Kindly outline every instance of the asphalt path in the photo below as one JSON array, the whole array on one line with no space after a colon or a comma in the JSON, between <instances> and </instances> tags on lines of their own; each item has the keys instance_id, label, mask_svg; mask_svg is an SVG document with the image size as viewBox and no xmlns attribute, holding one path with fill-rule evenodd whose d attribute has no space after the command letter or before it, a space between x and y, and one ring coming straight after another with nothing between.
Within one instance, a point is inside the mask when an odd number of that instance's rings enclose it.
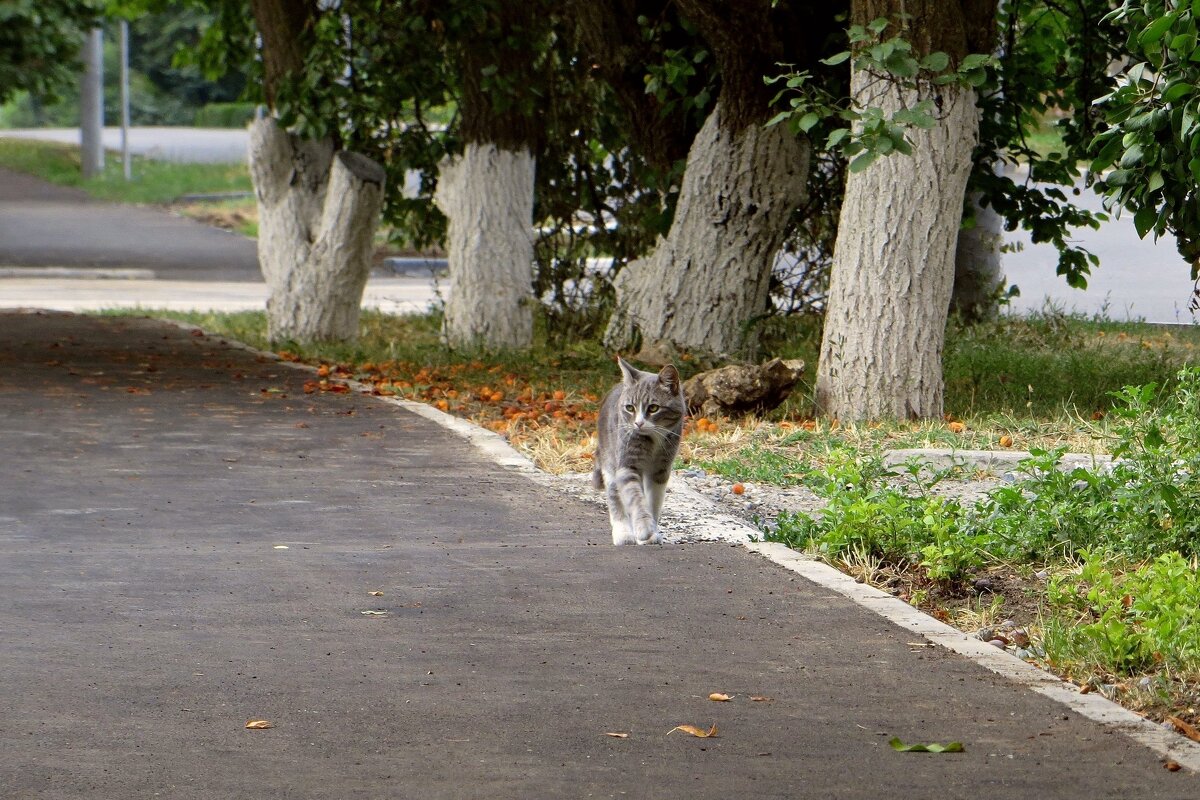
<instances>
[{"instance_id":1,"label":"asphalt path","mask_svg":"<svg viewBox=\"0 0 1200 800\"><path fill-rule=\"evenodd\" d=\"M885 621L874 613L740 548L721 544L614 548L604 512L492 463L447 430L377 397L304 392L311 374L163 322L46 314L0 314L0 650L0 798L501 798L1184 798L1200 794L1195 774L1168 771L1148 749ZM918 743L962 741L961 755L898 753L887 745L891 736ZM718 728L714 739L669 732L680 724ZM248 731L249 720L268 720L273 728ZM711 691L734 695L729 703L708 700Z\"/></svg>"},{"instance_id":2,"label":"asphalt path","mask_svg":"<svg viewBox=\"0 0 1200 800\"><path fill-rule=\"evenodd\" d=\"M261 280L254 240L154 208L94 201L80 190L53 185L22 173L0 169L0 267L12 267L138 270L152 273L155 277L178 280L251 282Z\"/></svg>"}]
</instances>

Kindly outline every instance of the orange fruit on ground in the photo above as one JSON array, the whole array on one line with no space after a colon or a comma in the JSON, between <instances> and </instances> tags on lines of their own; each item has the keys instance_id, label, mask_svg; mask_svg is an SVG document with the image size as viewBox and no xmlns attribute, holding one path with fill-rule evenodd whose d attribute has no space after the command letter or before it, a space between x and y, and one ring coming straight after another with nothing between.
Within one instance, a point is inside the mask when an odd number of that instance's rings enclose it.
<instances>
[{"instance_id":1,"label":"orange fruit on ground","mask_svg":"<svg viewBox=\"0 0 1200 800\"><path fill-rule=\"evenodd\" d=\"M744 493L745 489L744 485L740 482L738 482L733 484L731 488L732 493L737 495L741 495Z\"/></svg>"},{"instance_id":2,"label":"orange fruit on ground","mask_svg":"<svg viewBox=\"0 0 1200 800\"><path fill-rule=\"evenodd\" d=\"M999 438L999 443L1001 447L1013 447L1013 440L1012 436L1008 435L1004 435Z\"/></svg>"}]
</instances>

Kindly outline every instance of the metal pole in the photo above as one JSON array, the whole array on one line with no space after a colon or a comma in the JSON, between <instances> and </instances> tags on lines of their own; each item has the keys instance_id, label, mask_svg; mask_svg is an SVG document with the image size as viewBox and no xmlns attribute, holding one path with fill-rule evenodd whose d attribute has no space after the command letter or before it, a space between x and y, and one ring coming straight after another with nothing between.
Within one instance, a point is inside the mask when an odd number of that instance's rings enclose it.
<instances>
[{"instance_id":1,"label":"metal pole","mask_svg":"<svg viewBox=\"0 0 1200 800\"><path fill-rule=\"evenodd\" d=\"M87 33L82 53L84 68L81 84L80 117L81 141L81 164L84 177L92 177L100 174L104 168L103 127L104 104L103 99L103 28L97 27Z\"/></svg>"},{"instance_id":2,"label":"metal pole","mask_svg":"<svg viewBox=\"0 0 1200 800\"><path fill-rule=\"evenodd\" d=\"M121 142L124 176L126 181L131 181L131 157L129 145L130 107L128 21L122 19L119 24L120 72L121 116Z\"/></svg>"}]
</instances>

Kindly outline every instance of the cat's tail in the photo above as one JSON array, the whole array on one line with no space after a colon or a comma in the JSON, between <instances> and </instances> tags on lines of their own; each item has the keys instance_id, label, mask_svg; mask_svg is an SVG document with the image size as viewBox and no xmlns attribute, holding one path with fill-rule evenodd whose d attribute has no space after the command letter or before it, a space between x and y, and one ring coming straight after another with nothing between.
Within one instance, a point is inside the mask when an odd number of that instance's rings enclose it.
<instances>
[{"instance_id":1,"label":"cat's tail","mask_svg":"<svg viewBox=\"0 0 1200 800\"><path fill-rule=\"evenodd\" d=\"M598 465L592 470L591 481L593 489L598 490L603 490L605 487L604 477L602 471Z\"/></svg>"}]
</instances>

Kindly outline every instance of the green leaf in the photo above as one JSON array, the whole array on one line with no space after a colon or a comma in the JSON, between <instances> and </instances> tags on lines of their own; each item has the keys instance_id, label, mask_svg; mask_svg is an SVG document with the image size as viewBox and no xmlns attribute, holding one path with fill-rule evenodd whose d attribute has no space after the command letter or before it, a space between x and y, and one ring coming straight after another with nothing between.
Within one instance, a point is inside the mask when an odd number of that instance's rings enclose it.
<instances>
[{"instance_id":1,"label":"green leaf","mask_svg":"<svg viewBox=\"0 0 1200 800\"><path fill-rule=\"evenodd\" d=\"M1151 175L1147 184L1147 192L1154 192L1161 188L1165 185L1165 180L1161 171L1156 170Z\"/></svg>"},{"instance_id":2,"label":"green leaf","mask_svg":"<svg viewBox=\"0 0 1200 800\"><path fill-rule=\"evenodd\" d=\"M832 66L845 62L851 55L849 51L842 51L831 56L825 59L821 59L820 63Z\"/></svg>"},{"instance_id":3,"label":"green leaf","mask_svg":"<svg viewBox=\"0 0 1200 800\"><path fill-rule=\"evenodd\" d=\"M1136 212L1134 219L1134 224L1139 238L1144 238L1154 225L1157 215L1154 206L1144 206Z\"/></svg>"},{"instance_id":4,"label":"green leaf","mask_svg":"<svg viewBox=\"0 0 1200 800\"><path fill-rule=\"evenodd\" d=\"M808 133L815 125L819 123L821 119L821 115L815 112L808 112L801 117L797 124L801 131Z\"/></svg>"},{"instance_id":5,"label":"green leaf","mask_svg":"<svg viewBox=\"0 0 1200 800\"><path fill-rule=\"evenodd\" d=\"M850 172L855 173L860 172L868 168L876 159L878 155L875 151L868 151L863 153L850 162L849 167Z\"/></svg>"},{"instance_id":6,"label":"green leaf","mask_svg":"<svg viewBox=\"0 0 1200 800\"><path fill-rule=\"evenodd\" d=\"M1136 166L1144 160L1144 153L1141 145L1134 143L1129 146L1120 160L1119 165L1120 169L1128 169Z\"/></svg>"},{"instance_id":7,"label":"green leaf","mask_svg":"<svg viewBox=\"0 0 1200 800\"><path fill-rule=\"evenodd\" d=\"M773 116L765 125L764 127L772 127L786 120L791 117L791 111L782 111Z\"/></svg>"},{"instance_id":8,"label":"green leaf","mask_svg":"<svg viewBox=\"0 0 1200 800\"><path fill-rule=\"evenodd\" d=\"M904 744L899 737L893 737L889 742L890 746L895 750L899 752L955 753L966 752L961 742L951 742L943 745L935 743L927 744Z\"/></svg>"},{"instance_id":9,"label":"green leaf","mask_svg":"<svg viewBox=\"0 0 1200 800\"><path fill-rule=\"evenodd\" d=\"M946 69L949 64L949 56L944 52L939 51L931 53L924 58L921 63L922 68L931 72L940 72Z\"/></svg>"},{"instance_id":10,"label":"green leaf","mask_svg":"<svg viewBox=\"0 0 1200 800\"><path fill-rule=\"evenodd\" d=\"M1186 96L1194 92L1194 85L1185 81L1181 81L1172 84L1165 90L1162 96L1163 102L1168 103L1174 103Z\"/></svg>"},{"instance_id":11,"label":"green leaf","mask_svg":"<svg viewBox=\"0 0 1200 800\"><path fill-rule=\"evenodd\" d=\"M1151 48L1159 42L1174 23L1178 15L1178 12L1172 12L1151 22L1142 32L1138 37L1138 43L1144 48Z\"/></svg>"}]
</instances>

